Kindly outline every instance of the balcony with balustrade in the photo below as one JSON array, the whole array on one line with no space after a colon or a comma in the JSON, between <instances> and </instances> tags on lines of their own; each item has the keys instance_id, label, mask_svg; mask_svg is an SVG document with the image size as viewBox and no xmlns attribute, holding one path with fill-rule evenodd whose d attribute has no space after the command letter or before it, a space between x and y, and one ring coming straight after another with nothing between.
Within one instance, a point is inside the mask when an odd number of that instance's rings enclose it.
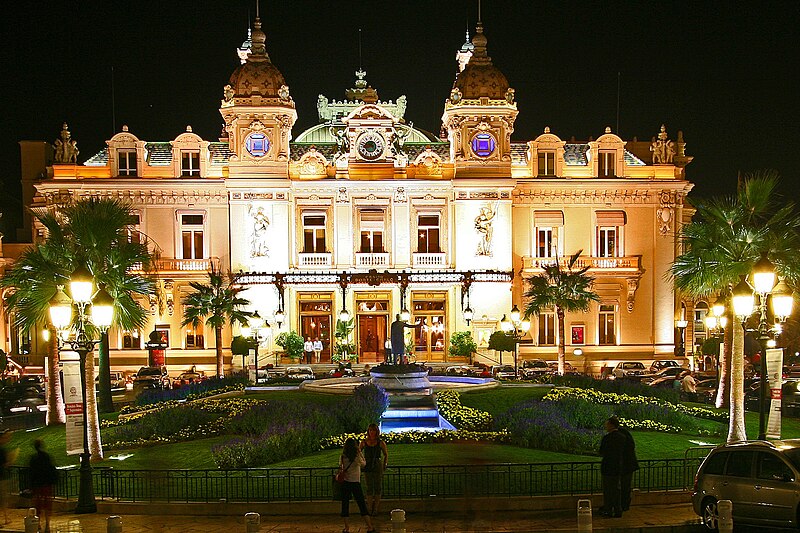
<instances>
[{"instance_id":1,"label":"balcony with balustrade","mask_svg":"<svg viewBox=\"0 0 800 533\"><path fill-rule=\"evenodd\" d=\"M412 262L413 268L447 268L448 266L445 253L413 253Z\"/></svg>"},{"instance_id":2,"label":"balcony with balustrade","mask_svg":"<svg viewBox=\"0 0 800 533\"><path fill-rule=\"evenodd\" d=\"M190 259L168 258L159 258L154 261L153 268L161 275L204 274L213 268L218 272L220 269L220 261L218 257L209 257L211 258ZM135 273L141 273L143 270L141 264L136 264L130 270Z\"/></svg>"},{"instance_id":3,"label":"balcony with balustrade","mask_svg":"<svg viewBox=\"0 0 800 533\"><path fill-rule=\"evenodd\" d=\"M358 268L373 268L382 267L384 268L389 266L389 253L381 252L383 253L359 253L361 252L355 254L355 266Z\"/></svg>"},{"instance_id":4,"label":"balcony with balustrade","mask_svg":"<svg viewBox=\"0 0 800 533\"><path fill-rule=\"evenodd\" d=\"M640 276L643 272L641 262L641 256L609 257L580 256L574 265L574 269L588 268L588 273L595 276L601 275L628 276ZM527 256L523 256L523 274L535 275L543 272L545 267L554 264L557 260L562 268L566 268L570 257L542 258Z\"/></svg>"},{"instance_id":5,"label":"balcony with balustrade","mask_svg":"<svg viewBox=\"0 0 800 533\"><path fill-rule=\"evenodd\" d=\"M303 269L325 269L332 268L332 253L298 253L298 268Z\"/></svg>"}]
</instances>

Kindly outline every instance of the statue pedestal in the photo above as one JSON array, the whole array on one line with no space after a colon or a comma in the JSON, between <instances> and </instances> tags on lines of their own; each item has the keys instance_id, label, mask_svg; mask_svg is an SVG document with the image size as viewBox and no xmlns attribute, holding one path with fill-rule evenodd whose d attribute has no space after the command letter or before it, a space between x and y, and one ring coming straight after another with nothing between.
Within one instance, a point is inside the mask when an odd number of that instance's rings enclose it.
<instances>
[{"instance_id":1,"label":"statue pedestal","mask_svg":"<svg viewBox=\"0 0 800 533\"><path fill-rule=\"evenodd\" d=\"M389 399L389 404L381 419L381 431L386 432L408 431L412 430L435 431L441 429L455 429L439 415L430 381L427 372L417 365L387 365L383 364L372 369L370 373L372 383L382 388L387 392Z\"/></svg>"}]
</instances>

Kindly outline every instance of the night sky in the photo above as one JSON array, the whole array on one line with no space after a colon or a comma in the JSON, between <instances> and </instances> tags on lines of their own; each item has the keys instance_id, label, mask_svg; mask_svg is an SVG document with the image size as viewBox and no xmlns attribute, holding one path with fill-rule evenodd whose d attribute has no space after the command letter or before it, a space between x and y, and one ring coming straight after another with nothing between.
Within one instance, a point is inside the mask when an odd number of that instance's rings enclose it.
<instances>
[{"instance_id":1,"label":"night sky","mask_svg":"<svg viewBox=\"0 0 800 533\"><path fill-rule=\"evenodd\" d=\"M528 141L548 127L565 140L596 138L609 126L624 139L650 139L664 122L672 139L683 129L687 154L696 157L686 170L699 197L733 192L738 174L766 168L778 169L794 197L800 184L795 160L800 136L797 27L800 22L800 3L672 2L549 2L484 0L481 11L490 55L515 89L519 110L513 141ZM1 99L6 113L0 133L0 168L4 183L4 221L12 220L19 207L19 139L54 141L66 120L81 151L80 163L101 149L112 134L112 66L113 70L116 132L125 124L143 141L171 141L189 125L206 140L217 140L222 123L218 110L223 88L239 61L234 52L246 36L248 17L255 14L255 1L199 1L79 2L10 2L3 7ZM354 81L359 62L358 29L362 29L362 67L383 101L408 95L406 118L419 127L438 134L444 102L455 78L455 52L463 42L468 24L472 33L477 16L477 1L423 0L385 2L261 1L261 16L271 59L285 76L300 115L293 131L295 136L317 122L317 94L340 100ZM619 83L619 128L616 120Z\"/></svg>"}]
</instances>

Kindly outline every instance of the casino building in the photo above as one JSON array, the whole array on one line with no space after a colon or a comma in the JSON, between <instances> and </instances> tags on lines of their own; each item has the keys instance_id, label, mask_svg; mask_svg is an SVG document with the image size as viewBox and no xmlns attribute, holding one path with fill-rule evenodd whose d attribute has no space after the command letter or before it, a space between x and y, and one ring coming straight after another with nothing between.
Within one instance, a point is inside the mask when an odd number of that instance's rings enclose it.
<instances>
[{"instance_id":1,"label":"casino building","mask_svg":"<svg viewBox=\"0 0 800 533\"><path fill-rule=\"evenodd\" d=\"M457 71L449 98L443 103L440 132L435 134L415 128L406 115L406 96L383 101L361 70L342 100L320 95L317 104L318 124L303 132L292 132L299 110L277 65L288 58L269 58L259 20L239 52L242 62L224 87L219 110L225 126L221 139L203 140L189 127L170 141L143 140L126 127L107 141L107 147L81 163L54 160L49 143L22 141L23 194L33 209L57 209L62 202L79 197L120 197L132 203L138 221L133 233L141 232L158 252L157 297L142 303L151 309L151 323L142 331L110 331L112 366L135 368L147 363L144 341L152 329L161 330L169 343L166 362L172 371L195 365L209 369L214 365L214 332L181 327L182 302L191 281L203 281L210 266L245 274L246 296L267 324L261 330L260 361L276 362L275 336L289 330L323 341L322 362L330 362L335 351L334 324L344 309L354 320L353 342L362 363L381 361L389 325L404 309L420 326L412 331L413 349L418 360L461 363L465 360L447 354L451 334L470 330L480 346L478 360L498 359L487 347L488 337L515 305L522 309L525 279L542 271L542 266L581 251L580 265L588 266L601 299L588 313L566 315L567 355L573 365L595 371L618 360L672 357L676 343L675 321L686 316L665 274L678 249L675 232L690 213L684 201L692 186L685 178L686 157L681 132L673 141L663 125L652 141L623 140L606 127L598 127L598 137L576 142L548 127L530 141L511 140L518 111L513 87L491 61L481 23L457 53ZM520 358L556 359L557 332L552 312L534 317L520 347ZM33 334L26 339L13 332L4 318L6 348L14 353L29 345L32 361L45 351ZM40 229L28 219L31 236L41 238ZM236 331L227 331L223 341L227 349ZM235 369L243 363L231 356L225 362Z\"/></svg>"}]
</instances>

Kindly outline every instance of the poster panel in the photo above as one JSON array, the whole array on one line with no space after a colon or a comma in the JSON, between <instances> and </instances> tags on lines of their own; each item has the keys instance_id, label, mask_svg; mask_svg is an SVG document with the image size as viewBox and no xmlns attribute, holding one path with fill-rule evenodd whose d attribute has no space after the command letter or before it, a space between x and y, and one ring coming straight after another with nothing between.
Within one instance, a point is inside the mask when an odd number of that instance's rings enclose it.
<instances>
[{"instance_id":1,"label":"poster panel","mask_svg":"<svg viewBox=\"0 0 800 533\"><path fill-rule=\"evenodd\" d=\"M81 389L80 361L64 361L62 366L63 378L64 381L63 386L66 420L66 453L69 455L78 455L83 453L84 448L83 435L83 405Z\"/></svg>"},{"instance_id":2,"label":"poster panel","mask_svg":"<svg viewBox=\"0 0 800 533\"><path fill-rule=\"evenodd\" d=\"M769 393L769 405L766 436L769 439L781 439L782 384L783 362L783 348L766 349L766 364Z\"/></svg>"}]
</instances>

